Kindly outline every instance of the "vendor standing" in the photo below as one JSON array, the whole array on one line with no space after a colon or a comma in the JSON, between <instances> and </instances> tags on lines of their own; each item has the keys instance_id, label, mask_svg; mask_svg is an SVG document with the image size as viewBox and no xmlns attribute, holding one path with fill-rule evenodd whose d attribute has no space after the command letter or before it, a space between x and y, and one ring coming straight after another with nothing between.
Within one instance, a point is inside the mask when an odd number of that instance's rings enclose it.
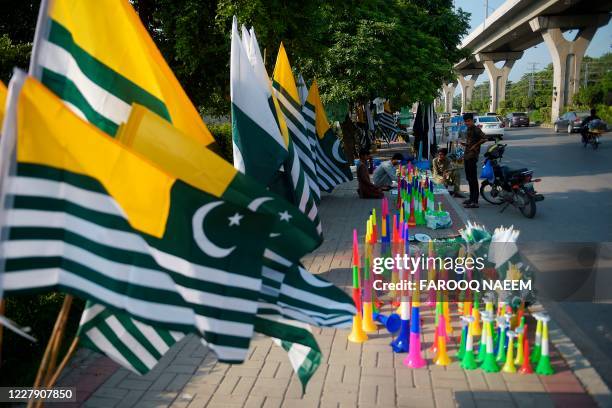
<instances>
[{"instance_id":1,"label":"vendor standing","mask_svg":"<svg viewBox=\"0 0 612 408\"><path fill-rule=\"evenodd\" d=\"M472 113L465 113L463 116L464 122L467 128L466 133L466 141L462 143L465 147L464 160L464 165L466 177L469 186L470 194L468 199L463 203L465 208L478 208L479 190L477 170L477 166L480 150L480 146L485 143L487 139L482 130L474 125L474 118Z\"/></svg>"}]
</instances>

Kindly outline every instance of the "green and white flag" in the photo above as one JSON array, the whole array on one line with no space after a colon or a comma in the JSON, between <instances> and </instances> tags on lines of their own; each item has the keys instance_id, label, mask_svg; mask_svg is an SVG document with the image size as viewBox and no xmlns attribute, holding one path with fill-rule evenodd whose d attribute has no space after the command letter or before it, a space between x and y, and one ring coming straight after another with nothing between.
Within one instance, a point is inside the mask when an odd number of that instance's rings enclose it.
<instances>
[{"instance_id":1,"label":"green and white flag","mask_svg":"<svg viewBox=\"0 0 612 408\"><path fill-rule=\"evenodd\" d=\"M302 109L303 115L305 119L305 125L306 133L310 141L314 154L317 173L317 181L322 191L330 192L338 185L347 181L352 180L353 176L348 163L345 157L340 141L334 133L330 125L321 100L318 88L317 82L313 81Z\"/></svg>"},{"instance_id":2,"label":"green and white flag","mask_svg":"<svg viewBox=\"0 0 612 408\"><path fill-rule=\"evenodd\" d=\"M58 289L94 301L157 328L199 334L222 361L239 362L244 361L253 332L262 284L262 259L271 249L298 257L314 249L320 242L316 229L304 215L241 174L213 153L202 151L206 158L199 166L201 179L185 181L142 158L71 113L65 105L38 82L17 72L14 76L13 99L9 101L2 141L2 164L6 166L16 145L16 170L3 180L2 198L10 197L13 207L2 212L2 225L8 228L8 235L1 245L4 264L3 285L8 295ZM158 121L173 129L166 121Z\"/></svg>"},{"instance_id":3,"label":"green and white flag","mask_svg":"<svg viewBox=\"0 0 612 408\"><path fill-rule=\"evenodd\" d=\"M320 190L317 181L316 166L311 145L304 128L305 124L301 109L301 105L298 91L285 48L281 42L278 54L273 75L273 92L279 103L281 112L288 129L289 136L295 147L295 151L304 171L308 183L317 203L320 201Z\"/></svg>"},{"instance_id":4,"label":"green and white flag","mask_svg":"<svg viewBox=\"0 0 612 408\"><path fill-rule=\"evenodd\" d=\"M295 205L315 223L320 233L322 232L316 202L317 197L311 189L308 176L298 156L294 142L289 136L287 125L278 100L272 93L271 83L264 65L254 31L248 32L243 28L243 39L239 37L236 20L234 22L232 32L231 65L231 82L234 164L239 170L253 177Z\"/></svg>"}]
</instances>

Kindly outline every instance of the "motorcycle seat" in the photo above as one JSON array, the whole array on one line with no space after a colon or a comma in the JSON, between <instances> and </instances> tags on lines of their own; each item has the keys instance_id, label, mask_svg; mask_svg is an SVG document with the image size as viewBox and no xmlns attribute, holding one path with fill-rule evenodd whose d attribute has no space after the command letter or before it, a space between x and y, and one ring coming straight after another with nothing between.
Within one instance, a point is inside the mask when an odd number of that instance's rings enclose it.
<instances>
[{"instance_id":1,"label":"motorcycle seat","mask_svg":"<svg viewBox=\"0 0 612 408\"><path fill-rule=\"evenodd\" d=\"M516 175L530 170L527 168L523 168L511 169L506 166L503 166L502 168L502 172L505 178L506 177L510 177Z\"/></svg>"}]
</instances>

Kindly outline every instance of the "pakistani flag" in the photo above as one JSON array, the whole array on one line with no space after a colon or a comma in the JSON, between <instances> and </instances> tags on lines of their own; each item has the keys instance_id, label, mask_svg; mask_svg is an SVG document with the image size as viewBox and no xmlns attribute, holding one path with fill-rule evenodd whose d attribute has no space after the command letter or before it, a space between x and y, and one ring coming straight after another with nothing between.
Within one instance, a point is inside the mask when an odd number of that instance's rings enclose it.
<instances>
[{"instance_id":1,"label":"pakistani flag","mask_svg":"<svg viewBox=\"0 0 612 408\"><path fill-rule=\"evenodd\" d=\"M320 96L316 80L313 82L307 95L307 99L303 106L303 110L306 126L306 131L311 143L315 156L315 160L317 172L317 180L322 191L330 192L338 185L347 181L352 180L353 176L345 156L339 140L335 135L328 121Z\"/></svg>"},{"instance_id":2,"label":"pakistani flag","mask_svg":"<svg viewBox=\"0 0 612 408\"><path fill-rule=\"evenodd\" d=\"M288 158L287 140L283 138L273 113L273 107L269 92L269 84L260 82L249 60L246 48L251 41L247 30L243 28L243 37L242 41L238 32L236 18L234 17L231 39L230 87L234 166L240 171L249 175L264 185L268 186L278 174L280 167Z\"/></svg>"},{"instance_id":3,"label":"pakistani flag","mask_svg":"<svg viewBox=\"0 0 612 408\"><path fill-rule=\"evenodd\" d=\"M316 166L310 142L306 134L304 118L302 114L300 101L298 91L288 58L283 44L281 43L278 54L273 75L273 86L274 94L279 103L280 109L287 126L289 135L292 142L295 147L295 151L304 171L307 183L318 204L320 197L320 190L317 181Z\"/></svg>"},{"instance_id":4,"label":"pakistani flag","mask_svg":"<svg viewBox=\"0 0 612 408\"><path fill-rule=\"evenodd\" d=\"M41 9L34 42L30 66L30 72L63 100L77 114L110 135L114 135L121 123L127 121L133 102L142 105L169 121L178 129L205 145L214 141L212 136L139 19L130 2L123 0L103 0L93 1L71 0L41 1Z\"/></svg>"},{"instance_id":5,"label":"pakistani flag","mask_svg":"<svg viewBox=\"0 0 612 408\"><path fill-rule=\"evenodd\" d=\"M255 330L259 332L286 342L291 342L312 348L314 352L305 354L308 357L296 371L304 385L318 366L317 359L312 357L315 352L320 354L318 347L310 347L316 343L312 335L299 322L325 327L346 327L355 311L351 300L344 292L322 279L315 277L299 265L300 253L293 251L292 246L296 243L286 239L282 234L274 234L263 256L262 281ZM206 149L198 149L197 142L182 136L170 125L145 109L136 106L128 123L118 132L117 139L132 148L138 153L150 158L161 167L170 169L181 178L195 184L203 180L215 179L215 172L221 167L215 164L209 167L210 159ZM289 350L289 359L294 362L301 359L291 356L304 348L297 347ZM290 214L278 214L283 222L291 223L295 222ZM260 200L251 209L265 202ZM272 320L277 324L266 324Z\"/></svg>"},{"instance_id":6,"label":"pakistani flag","mask_svg":"<svg viewBox=\"0 0 612 408\"><path fill-rule=\"evenodd\" d=\"M4 115L5 109L5 105L7 94L7 89L5 85L0 80L0 123L2 122Z\"/></svg>"},{"instance_id":7,"label":"pakistani flag","mask_svg":"<svg viewBox=\"0 0 612 408\"><path fill-rule=\"evenodd\" d=\"M36 291L61 290L93 301L149 325L175 332L199 334L222 361L240 362L244 360L253 333L262 285L261 273L265 254L276 252L301 256L315 248L321 241L312 223L301 213L245 177L211 152L207 158L208 173L197 178L184 161L164 169L111 139L67 110L60 100L35 80L18 73L13 76L12 100L8 104L2 141L4 175L10 163L11 146L16 146L16 167L2 185L3 202L7 196L14 205L3 213L2 225L9 228L1 247L4 261L3 288L10 295ZM194 177L180 176L181 171ZM186 141L197 143L187 136Z\"/></svg>"},{"instance_id":8,"label":"pakistani flag","mask_svg":"<svg viewBox=\"0 0 612 408\"><path fill-rule=\"evenodd\" d=\"M311 190L307 175L298 156L296 145L289 135L288 125L282 112L279 101L272 92L272 87L262 59L255 33L251 28L251 32L239 41L237 30L233 30L232 39L232 109L236 108L251 115L260 113L267 108L273 116L277 125L273 127L264 119L269 117L266 111L262 117L251 117L238 113L232 116L235 165L254 178L295 205L315 223L319 232L322 232L315 196ZM267 151L285 157L279 168L275 166L278 161L276 156L263 156L255 154L262 151ZM266 127L255 127L270 133L266 134L258 131L253 134L248 133L255 123L266 123ZM244 63L242 51L246 52L252 69L251 73ZM264 162L268 161L274 163L273 167ZM265 96L265 101L261 97L262 91ZM243 29L243 34L248 30Z\"/></svg>"}]
</instances>

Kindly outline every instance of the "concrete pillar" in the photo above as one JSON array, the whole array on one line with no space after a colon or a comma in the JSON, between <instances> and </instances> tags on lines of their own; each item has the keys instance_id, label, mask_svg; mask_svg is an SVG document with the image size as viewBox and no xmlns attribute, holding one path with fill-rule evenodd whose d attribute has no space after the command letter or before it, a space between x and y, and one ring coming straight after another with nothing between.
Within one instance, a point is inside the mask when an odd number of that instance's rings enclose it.
<instances>
[{"instance_id":1,"label":"concrete pillar","mask_svg":"<svg viewBox=\"0 0 612 408\"><path fill-rule=\"evenodd\" d=\"M489 78L490 86L490 103L489 112L496 112L499 106L499 102L505 100L505 90L507 81L510 71L516 60L506 60L504 64L501 68L496 68L494 60L486 60L482 61Z\"/></svg>"},{"instance_id":2,"label":"concrete pillar","mask_svg":"<svg viewBox=\"0 0 612 408\"><path fill-rule=\"evenodd\" d=\"M607 25L610 19L610 13L600 13L581 15L547 16L540 16L528 21L533 32L540 32L545 43L550 53L553 64L553 93L552 98L551 121L556 120L565 107L572 103L573 96L579 90L580 66L586 50L598 27ZM565 29L580 29L573 41L566 40L562 34Z\"/></svg>"},{"instance_id":3,"label":"concrete pillar","mask_svg":"<svg viewBox=\"0 0 612 408\"><path fill-rule=\"evenodd\" d=\"M460 73L457 76L459 84L461 88L461 111L462 113L467 110L467 106L471 101L475 83L479 75L480 74L472 74L470 79L466 78L469 75Z\"/></svg>"},{"instance_id":4,"label":"concrete pillar","mask_svg":"<svg viewBox=\"0 0 612 408\"><path fill-rule=\"evenodd\" d=\"M551 28L541 31L543 39L550 53L553 64L553 90L551 116L551 121L555 121L563 111L564 107L572 103L573 97L579 88L579 83L581 63L586 50L598 27L587 27L579 31L573 41L569 41L564 38L560 28Z\"/></svg>"},{"instance_id":5,"label":"concrete pillar","mask_svg":"<svg viewBox=\"0 0 612 408\"><path fill-rule=\"evenodd\" d=\"M445 112L451 113L452 111L452 107L454 95L455 91L456 83L445 83L442 88L444 97L444 100Z\"/></svg>"}]
</instances>

